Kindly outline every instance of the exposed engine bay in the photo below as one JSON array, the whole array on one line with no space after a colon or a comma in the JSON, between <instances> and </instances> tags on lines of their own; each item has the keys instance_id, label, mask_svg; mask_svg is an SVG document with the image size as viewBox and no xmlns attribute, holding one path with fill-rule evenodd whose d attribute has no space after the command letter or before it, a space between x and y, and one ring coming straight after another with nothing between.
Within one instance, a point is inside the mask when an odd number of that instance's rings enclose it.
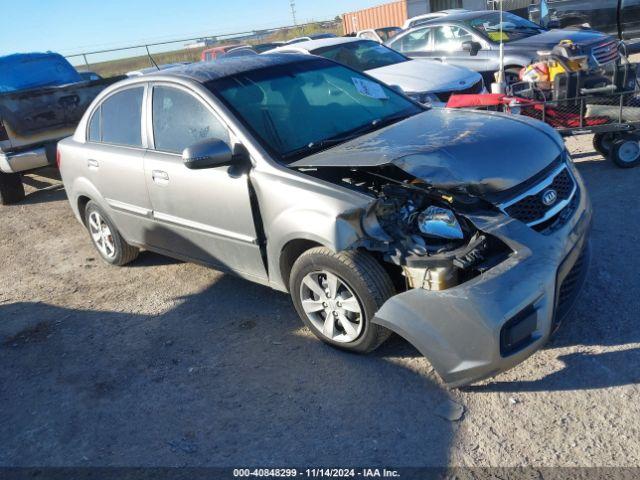
<instances>
[{"instance_id":1,"label":"exposed engine bay","mask_svg":"<svg viewBox=\"0 0 640 480\"><path fill-rule=\"evenodd\" d=\"M422 180L415 178L393 165L387 165L382 167L360 168L331 167L325 168L300 168L306 174L365 193L375 199L359 218L363 238L358 246L381 254L384 261L401 267L407 287L431 290L444 290L465 282L498 264L508 257L511 251L503 242L478 230L464 214L497 211L493 205L462 190L450 193L434 189Z\"/></svg>"}]
</instances>

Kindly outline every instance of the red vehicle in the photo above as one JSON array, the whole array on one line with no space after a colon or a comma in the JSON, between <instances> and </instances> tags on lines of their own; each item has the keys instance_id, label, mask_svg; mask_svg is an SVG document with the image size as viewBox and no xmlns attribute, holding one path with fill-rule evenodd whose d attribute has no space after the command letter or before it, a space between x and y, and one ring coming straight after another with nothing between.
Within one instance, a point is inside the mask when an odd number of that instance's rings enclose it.
<instances>
[{"instance_id":1,"label":"red vehicle","mask_svg":"<svg viewBox=\"0 0 640 480\"><path fill-rule=\"evenodd\" d=\"M203 50L201 54L201 61L209 61L214 60L221 56L225 54L230 50L242 46L239 44L234 44L232 45L228 45L215 47Z\"/></svg>"}]
</instances>

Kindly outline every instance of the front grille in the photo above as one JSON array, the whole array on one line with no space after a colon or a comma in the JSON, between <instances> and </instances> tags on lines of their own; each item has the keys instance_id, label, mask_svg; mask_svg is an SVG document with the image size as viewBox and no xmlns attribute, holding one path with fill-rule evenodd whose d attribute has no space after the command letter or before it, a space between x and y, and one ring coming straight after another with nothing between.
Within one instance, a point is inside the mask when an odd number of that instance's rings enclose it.
<instances>
[{"instance_id":1,"label":"front grille","mask_svg":"<svg viewBox=\"0 0 640 480\"><path fill-rule=\"evenodd\" d=\"M618 43L614 39L602 44L597 46L592 49L592 55L595 60L599 65L603 65L618 59L619 53Z\"/></svg>"},{"instance_id":2,"label":"front grille","mask_svg":"<svg viewBox=\"0 0 640 480\"><path fill-rule=\"evenodd\" d=\"M436 93L435 94L441 102L447 103L452 94L477 94L482 92L484 85L482 79L477 82L471 86L467 88L462 90L442 92Z\"/></svg>"},{"instance_id":3,"label":"front grille","mask_svg":"<svg viewBox=\"0 0 640 480\"><path fill-rule=\"evenodd\" d=\"M564 319L571 309L579 293L586 274L589 263L588 261L589 247L587 244L583 249L575 263L567 275L563 278L557 291L556 308L554 323L557 326Z\"/></svg>"},{"instance_id":4,"label":"front grille","mask_svg":"<svg viewBox=\"0 0 640 480\"><path fill-rule=\"evenodd\" d=\"M547 221L554 215L558 213L558 205L566 204L576 190L576 183L566 167L563 167L553 178L550 182L546 181L534 188L534 192L521 198L516 201L512 202L503 208L504 212L510 216L519 220L531 226ZM543 201L543 195L552 188L557 194L557 198L555 202L547 207ZM552 211L556 212L551 214Z\"/></svg>"}]
</instances>

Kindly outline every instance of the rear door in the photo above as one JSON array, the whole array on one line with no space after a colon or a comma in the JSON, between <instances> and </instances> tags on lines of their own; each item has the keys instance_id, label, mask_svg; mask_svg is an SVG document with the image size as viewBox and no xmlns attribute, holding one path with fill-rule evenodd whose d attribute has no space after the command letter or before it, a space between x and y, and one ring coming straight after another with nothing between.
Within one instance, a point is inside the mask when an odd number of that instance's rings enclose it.
<instances>
[{"instance_id":1,"label":"rear door","mask_svg":"<svg viewBox=\"0 0 640 480\"><path fill-rule=\"evenodd\" d=\"M117 91L106 98L93 112L89 122L87 141L86 171L89 178L97 187L109 207L111 217L127 241L144 244L145 230L151 226L151 205L146 186L144 168L145 144L142 127L142 107L147 88L145 84L138 84Z\"/></svg>"},{"instance_id":2,"label":"rear door","mask_svg":"<svg viewBox=\"0 0 640 480\"><path fill-rule=\"evenodd\" d=\"M420 28L415 30L411 31L388 43L389 47L406 55L412 58L429 58L433 56L431 45L431 29L427 28Z\"/></svg>"},{"instance_id":3,"label":"rear door","mask_svg":"<svg viewBox=\"0 0 640 480\"><path fill-rule=\"evenodd\" d=\"M146 182L153 207L154 227L149 233L145 243L160 249L222 268L233 270L250 279L259 281L267 278L254 221L247 173L240 173L234 168L226 166L197 170L188 169L183 163L181 153L186 148L207 138L217 138L232 144L230 131L211 106L187 88L176 84L158 83L153 85L146 108L150 122L146 130L153 143L145 158Z\"/></svg>"}]
</instances>

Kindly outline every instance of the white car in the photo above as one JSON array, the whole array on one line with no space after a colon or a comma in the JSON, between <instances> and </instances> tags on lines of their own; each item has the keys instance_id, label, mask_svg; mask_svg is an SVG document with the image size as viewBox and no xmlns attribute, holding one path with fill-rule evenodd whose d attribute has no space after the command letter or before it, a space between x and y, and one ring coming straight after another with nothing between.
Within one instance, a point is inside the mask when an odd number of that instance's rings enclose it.
<instances>
[{"instance_id":1,"label":"white car","mask_svg":"<svg viewBox=\"0 0 640 480\"><path fill-rule=\"evenodd\" d=\"M377 41L379 43L385 43L390 40L396 35L403 31L403 29L399 27L385 27L381 28L373 29L368 29L357 32L355 36L359 38Z\"/></svg>"},{"instance_id":2,"label":"white car","mask_svg":"<svg viewBox=\"0 0 640 480\"><path fill-rule=\"evenodd\" d=\"M464 9L448 9L443 11L434 12L416 16L409 19L403 24L403 30L406 30L421 26L432 20L444 17L448 15L453 14L468 12L470 10Z\"/></svg>"},{"instance_id":3,"label":"white car","mask_svg":"<svg viewBox=\"0 0 640 480\"><path fill-rule=\"evenodd\" d=\"M341 63L358 71L363 72L389 85L400 87L408 96L421 103L437 106L444 106L453 93L481 93L485 91L482 76L478 73L463 67L453 66L434 61L424 60L413 60L389 48L374 41L357 38L338 37L327 39L308 41L280 47L264 53L299 53L317 55Z\"/></svg>"}]
</instances>

